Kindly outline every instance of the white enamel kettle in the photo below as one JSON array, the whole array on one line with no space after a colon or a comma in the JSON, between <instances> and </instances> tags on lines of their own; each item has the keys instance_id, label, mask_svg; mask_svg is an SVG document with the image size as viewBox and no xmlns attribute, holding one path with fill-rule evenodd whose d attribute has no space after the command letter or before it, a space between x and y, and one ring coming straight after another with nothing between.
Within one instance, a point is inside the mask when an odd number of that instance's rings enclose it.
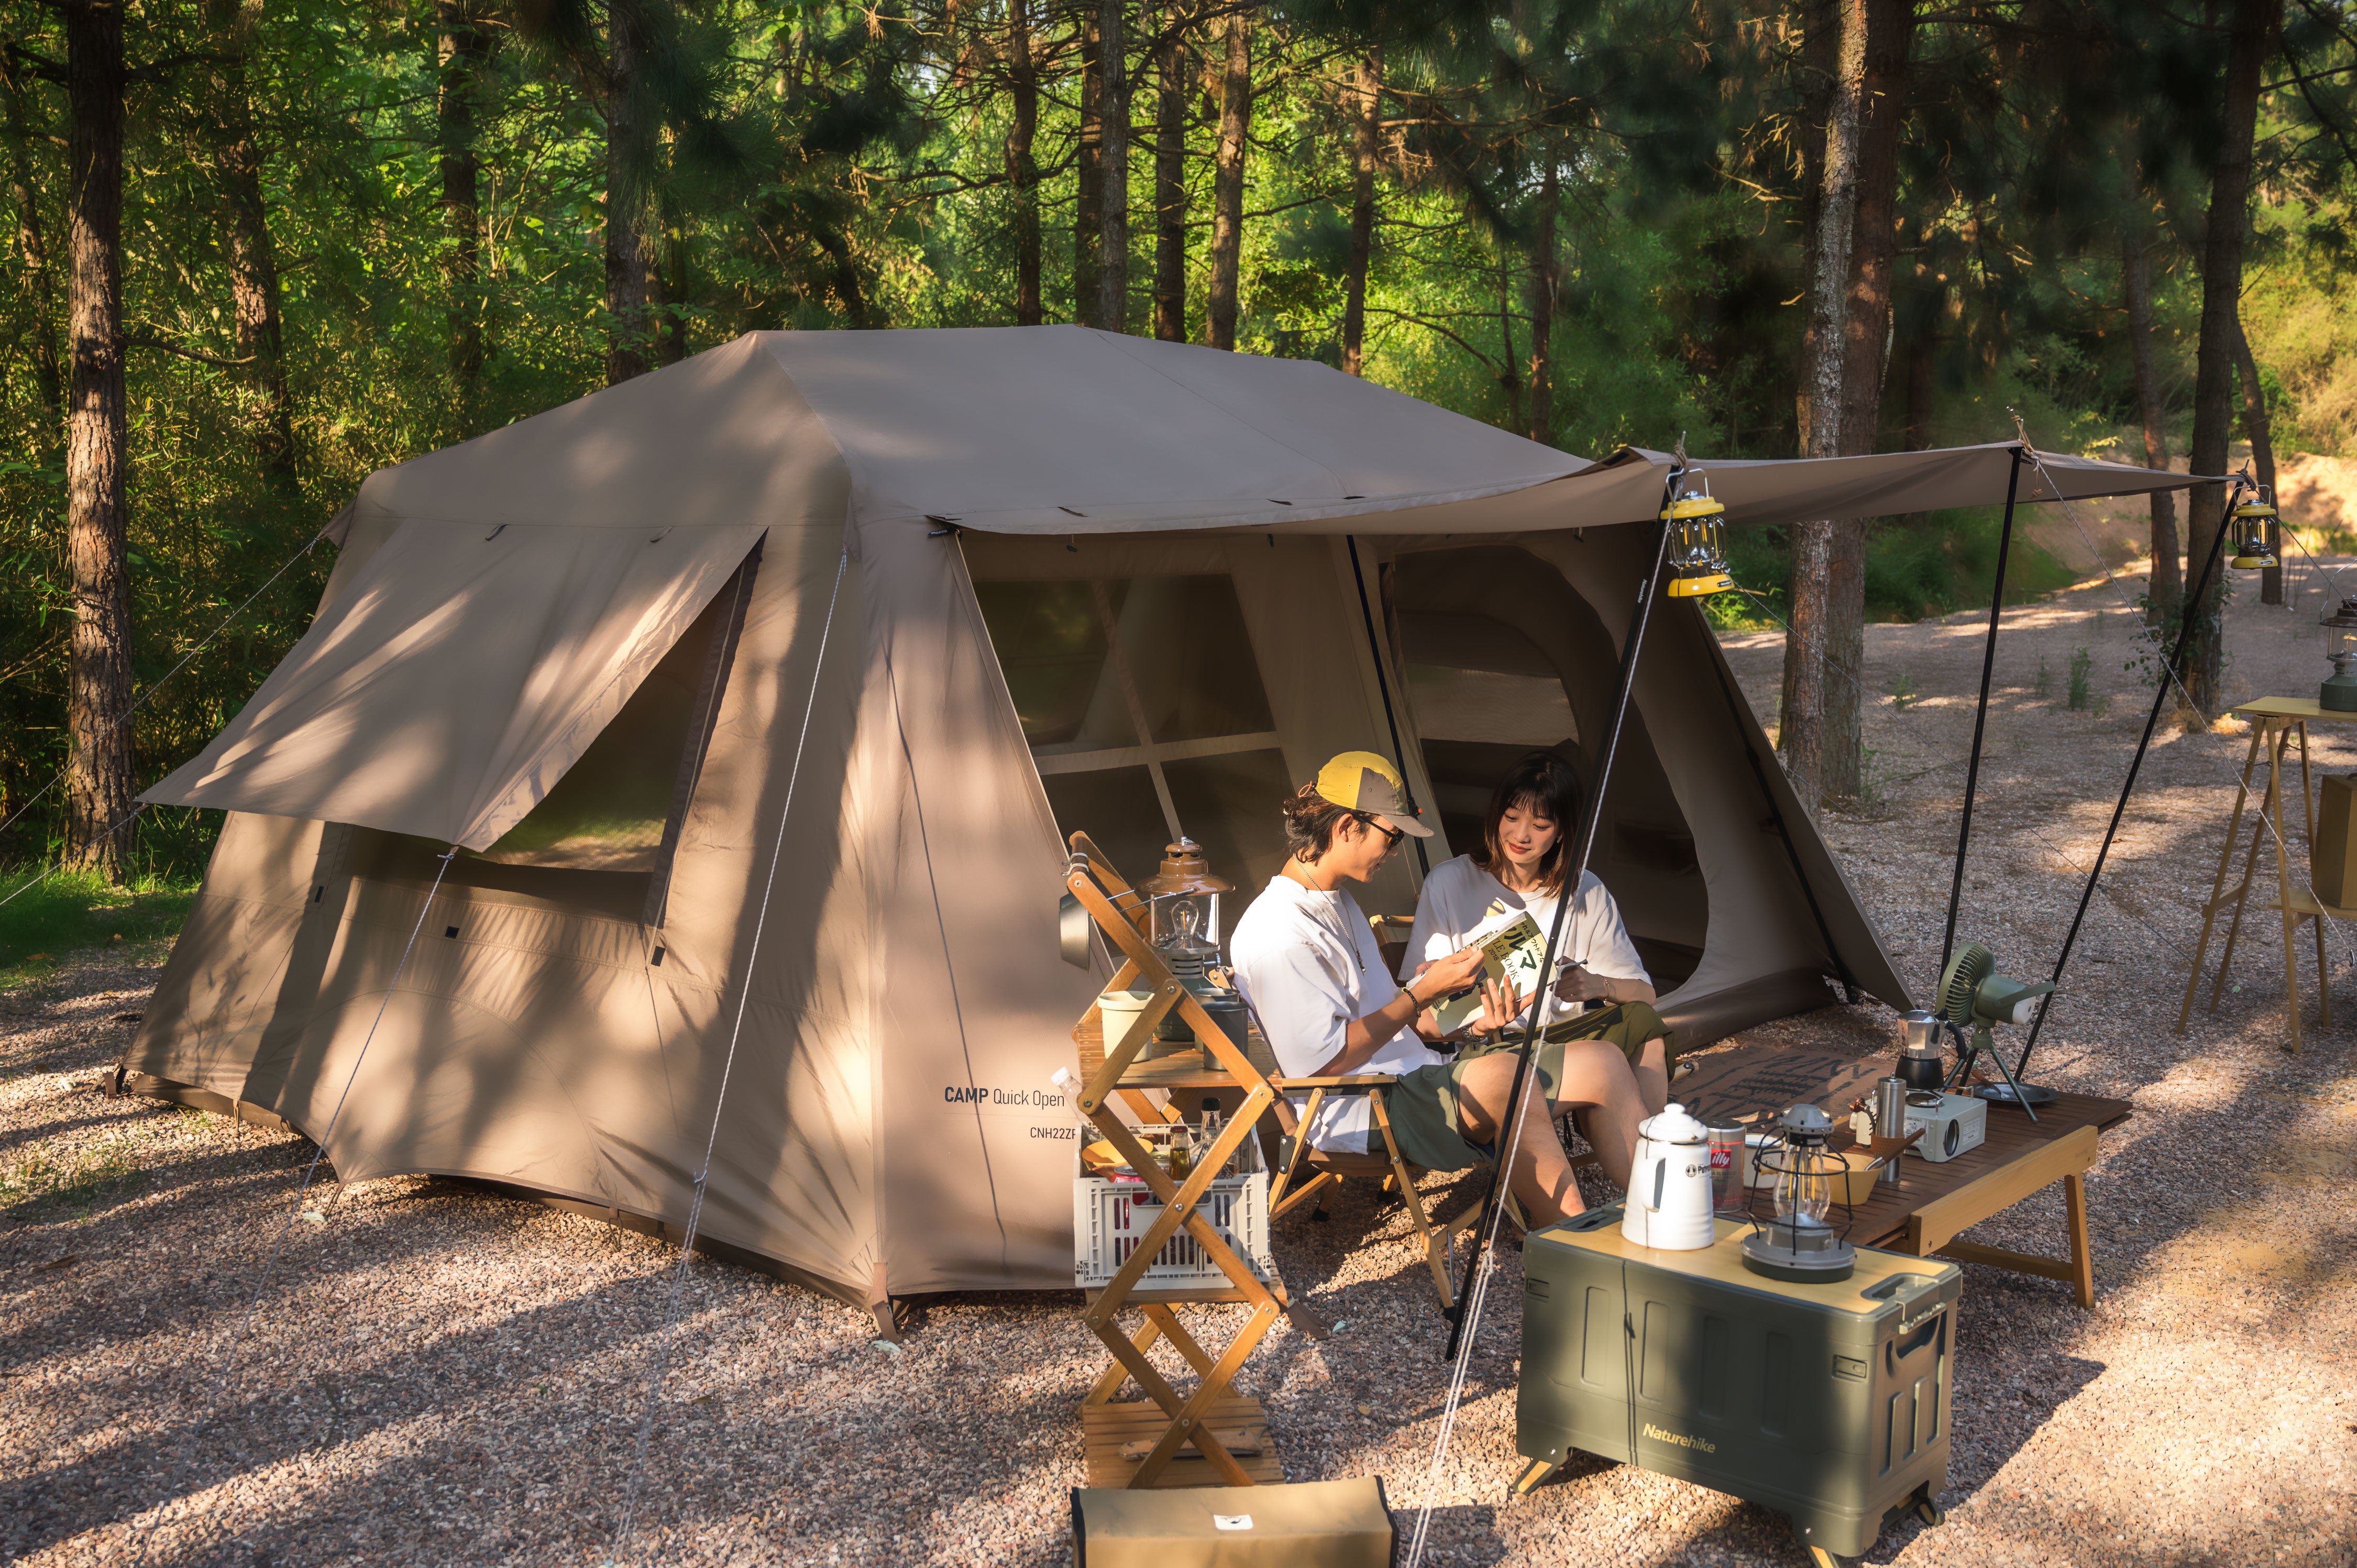
<instances>
[{"instance_id":1,"label":"white enamel kettle","mask_svg":"<svg viewBox=\"0 0 2357 1568\"><path fill-rule=\"evenodd\" d=\"M1671 1102L1662 1113L1641 1123L1622 1224L1623 1236L1635 1244L1663 1250L1698 1250L1711 1246L1716 1239L1708 1130L1679 1104Z\"/></svg>"}]
</instances>

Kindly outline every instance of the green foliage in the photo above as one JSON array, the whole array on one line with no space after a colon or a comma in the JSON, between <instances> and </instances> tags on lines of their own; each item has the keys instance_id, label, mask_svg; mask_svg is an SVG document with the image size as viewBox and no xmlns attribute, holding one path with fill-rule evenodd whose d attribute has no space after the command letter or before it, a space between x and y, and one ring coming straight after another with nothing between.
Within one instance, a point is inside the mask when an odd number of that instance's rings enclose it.
<instances>
[{"instance_id":1,"label":"green foliage","mask_svg":"<svg viewBox=\"0 0 2357 1568\"><path fill-rule=\"evenodd\" d=\"M1901 670L1893 674L1887 688L1888 694L1891 697L1894 710L1902 711L1911 704L1920 695L1910 673Z\"/></svg>"},{"instance_id":2,"label":"green foliage","mask_svg":"<svg viewBox=\"0 0 2357 1568\"><path fill-rule=\"evenodd\" d=\"M2032 684L2033 695L2040 700L2049 700L2051 694L2051 675L2043 655L2041 653L2037 672Z\"/></svg>"},{"instance_id":3,"label":"green foliage","mask_svg":"<svg viewBox=\"0 0 2357 1568\"><path fill-rule=\"evenodd\" d=\"M258 384L240 358L224 236L212 6L130 10L124 270L129 357L130 553L136 683L156 682L291 557L296 564L138 714L141 781L180 763L232 715L307 624L334 554L303 546L374 470L552 407L601 385L608 346L605 222L615 191L652 234L662 360L752 329L1004 325L1014 320L1020 207L1007 170L1014 81L1006 0L633 0L651 43L632 103L660 132L618 166L609 157L600 53L608 6L588 0L490 8L470 138L451 145L441 6L288 1L253 7L247 71L268 231L277 258L294 451L279 464L263 451ZM1539 317L1554 392L1542 438L1594 457L1627 442L1714 457L1795 456L1812 67L1802 7L1609 0L1386 5L1292 0L1254 12L1253 138L1245 167L1239 349L1340 364L1350 261L1351 140L1340 86L1373 43L1386 71L1365 308L1366 374L1469 417L1527 431ZM2150 240L2159 366L2174 450L2184 451L2199 306L2198 242L2222 54L2205 24L2123 0L2093 0L2061 17L1971 8L1920 13L1897 192L1901 240L1878 447L2009 438L2011 406L2049 449L2115 449L2137 419L2119 296L2122 236ZM63 364L66 118L58 15L39 0L0 0L0 821L24 809L66 760ZM2357 452L2357 317L2348 310L2352 59L2344 5L2287 9L2282 65L2266 102L2245 316L2282 448ZM1076 10L1031 3L1040 278L1047 321L1075 319ZM1865 577L1870 615L1910 619L1986 601L1995 567L1993 511L1884 521L1871 531ZM1194 32L1182 113L1186 336L1204 339L1217 97L1216 39ZM1155 261L1152 33L1169 12L1134 6L1129 331L1147 329ZM1735 528L1727 542L1742 594L1704 602L1717 625L1770 628L1788 602L1781 530ZM153 813L139 825L143 858L183 877L203 858L208 816ZM444 184L450 154L479 164L479 274L467 279ZM59 822L53 791L0 840L0 855L38 863ZM2017 539L2008 594L2027 597L2068 580L2050 556ZM1534 261L1549 170L1556 193L1554 288L1542 298ZM453 343L475 332L480 373L463 372Z\"/></svg>"},{"instance_id":4,"label":"green foliage","mask_svg":"<svg viewBox=\"0 0 2357 1568\"><path fill-rule=\"evenodd\" d=\"M2083 711L2091 707L2091 684L2092 655L2089 649L2083 646L2074 650L2070 658L2066 689L2066 707L2072 711Z\"/></svg>"},{"instance_id":5,"label":"green foliage","mask_svg":"<svg viewBox=\"0 0 2357 1568\"><path fill-rule=\"evenodd\" d=\"M198 881L191 873L144 874L117 887L93 875L68 870L43 876L41 867L18 865L0 872L0 896L16 895L0 908L0 990L39 976L77 949L107 948L148 956L176 935L193 901Z\"/></svg>"}]
</instances>

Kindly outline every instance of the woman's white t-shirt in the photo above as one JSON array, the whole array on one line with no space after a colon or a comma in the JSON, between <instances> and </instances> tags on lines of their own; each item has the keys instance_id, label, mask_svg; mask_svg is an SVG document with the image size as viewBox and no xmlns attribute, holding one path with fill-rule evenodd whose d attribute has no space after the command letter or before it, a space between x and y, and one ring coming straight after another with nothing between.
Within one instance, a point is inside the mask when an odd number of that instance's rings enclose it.
<instances>
[{"instance_id":1,"label":"woman's white t-shirt","mask_svg":"<svg viewBox=\"0 0 2357 1568\"><path fill-rule=\"evenodd\" d=\"M1506 910L1528 910L1543 933L1551 927L1559 899L1549 894L1525 895L1508 888L1468 855L1459 855L1433 869L1424 884L1399 978L1411 979L1420 965L1462 949L1477 928ZM1557 951L1558 961L1577 963L1598 977L1652 983L1625 929L1615 901L1594 873L1583 873L1578 897L1566 918Z\"/></svg>"},{"instance_id":2,"label":"woman's white t-shirt","mask_svg":"<svg viewBox=\"0 0 2357 1568\"><path fill-rule=\"evenodd\" d=\"M1348 891L1318 892L1280 873L1236 923L1228 946L1235 980L1283 1071L1288 1077L1309 1077L1343 1049L1348 1026L1383 1006L1399 994L1399 985L1386 970L1369 921ZM1372 1119L1365 1094L1329 1096L1309 1133L1313 1147L1363 1151ZM1399 1031L1354 1072L1397 1075L1444 1060L1409 1027ZM1304 1095L1292 1097L1297 1113L1307 1102Z\"/></svg>"}]
</instances>

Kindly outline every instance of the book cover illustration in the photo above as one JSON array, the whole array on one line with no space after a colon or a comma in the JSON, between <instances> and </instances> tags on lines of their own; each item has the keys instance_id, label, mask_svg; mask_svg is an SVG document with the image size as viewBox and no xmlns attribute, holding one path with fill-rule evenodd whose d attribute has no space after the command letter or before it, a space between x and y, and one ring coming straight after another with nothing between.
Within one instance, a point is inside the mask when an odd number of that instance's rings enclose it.
<instances>
[{"instance_id":1,"label":"book cover illustration","mask_svg":"<svg viewBox=\"0 0 2357 1568\"><path fill-rule=\"evenodd\" d=\"M1483 949L1483 981L1504 981L1516 993L1526 997L1537 993L1546 936L1528 911L1492 907L1491 912L1469 936L1468 943ZM1478 1017L1483 1006L1479 982L1437 1002L1431 1013L1444 1035L1454 1034Z\"/></svg>"}]
</instances>

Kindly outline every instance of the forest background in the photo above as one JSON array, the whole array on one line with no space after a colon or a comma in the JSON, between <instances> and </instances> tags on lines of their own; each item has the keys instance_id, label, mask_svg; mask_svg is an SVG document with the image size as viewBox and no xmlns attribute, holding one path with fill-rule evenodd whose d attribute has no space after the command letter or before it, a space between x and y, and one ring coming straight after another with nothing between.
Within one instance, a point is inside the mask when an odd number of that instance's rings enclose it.
<instances>
[{"instance_id":1,"label":"forest background","mask_svg":"<svg viewBox=\"0 0 2357 1568\"><path fill-rule=\"evenodd\" d=\"M2269 450L2357 455L2357 314L2349 309L2357 0L2092 0L1925 5L1904 0L972 0L856 5L832 0L0 0L0 193L7 209L0 378L0 865L81 864L88 881L183 882L200 866L216 813L135 812L133 795L209 739L302 632L332 560L315 536L368 474L758 328L837 329L1067 322L1328 363L1577 454L1684 441L1696 456L1783 456L2008 440L2018 409L2039 446L2222 472L2231 436ZM1721 614L1792 619L1781 743L1796 778L1837 801L1856 774L1859 621L1937 612L1990 591L1995 516L1958 513L1735 532L1731 554L1757 600L1715 600ZM2152 505L2154 619L2166 630L2217 519L2216 492ZM2057 568L2018 555L2008 581L2023 593L2056 585ZM2200 636L2189 675L2199 696L2215 682L2217 638Z\"/></svg>"}]
</instances>

